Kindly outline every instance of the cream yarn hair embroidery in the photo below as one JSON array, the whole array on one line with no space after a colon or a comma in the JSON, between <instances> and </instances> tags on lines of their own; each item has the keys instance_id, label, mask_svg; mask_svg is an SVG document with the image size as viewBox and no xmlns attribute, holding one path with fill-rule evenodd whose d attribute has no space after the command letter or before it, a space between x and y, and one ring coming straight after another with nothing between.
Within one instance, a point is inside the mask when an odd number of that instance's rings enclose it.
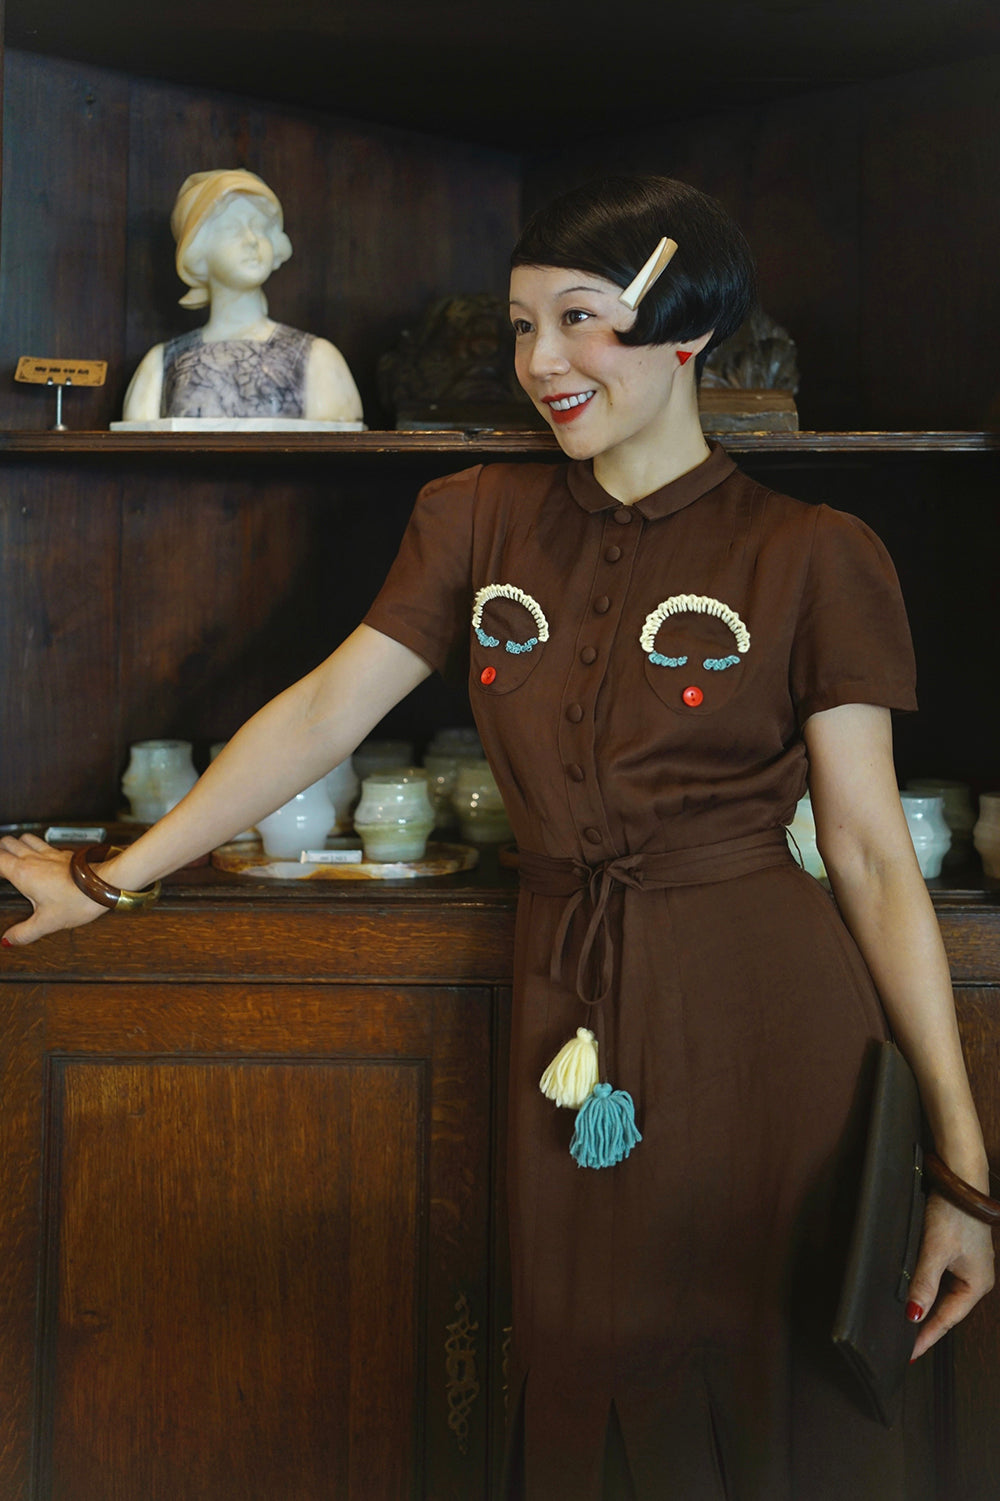
<instances>
[{"instance_id":1,"label":"cream yarn hair embroidery","mask_svg":"<svg viewBox=\"0 0 1000 1501\"><path fill-rule=\"evenodd\" d=\"M480 644L486 647L500 646L499 638L489 635L482 627L483 608L493 599L504 598L518 603L528 610L534 620L537 634L525 642L506 641L505 648L510 654L517 654L531 650L536 644L546 642L549 638L549 626L543 611L537 602L531 595L511 584L492 583L480 589L475 595L472 618L472 625Z\"/></svg>"},{"instance_id":2,"label":"cream yarn hair embroidery","mask_svg":"<svg viewBox=\"0 0 1000 1501\"><path fill-rule=\"evenodd\" d=\"M751 645L749 631L737 613L723 602L712 597L688 594L680 594L668 598L647 615L640 636L640 646L654 664L671 667L685 665L687 657L669 658L656 651L655 641L658 631L669 617L684 613L705 614L719 619L732 631L739 654L745 654ZM739 661L737 656L715 659L707 659L703 666L718 671Z\"/></svg>"}]
</instances>

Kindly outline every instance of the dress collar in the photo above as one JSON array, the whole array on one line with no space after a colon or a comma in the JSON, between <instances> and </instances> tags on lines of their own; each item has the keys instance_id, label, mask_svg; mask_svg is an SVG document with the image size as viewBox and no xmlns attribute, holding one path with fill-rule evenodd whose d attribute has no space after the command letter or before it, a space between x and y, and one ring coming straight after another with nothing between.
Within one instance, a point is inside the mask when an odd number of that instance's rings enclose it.
<instances>
[{"instance_id":1,"label":"dress collar","mask_svg":"<svg viewBox=\"0 0 1000 1501\"><path fill-rule=\"evenodd\" d=\"M709 442L710 454L703 462L671 482L634 503L634 509L648 520L666 517L684 508L721 483L736 467L735 462L718 443ZM609 495L594 477L591 461L571 461L568 467L567 482L574 499L584 510L594 513L619 506L619 502Z\"/></svg>"}]
</instances>

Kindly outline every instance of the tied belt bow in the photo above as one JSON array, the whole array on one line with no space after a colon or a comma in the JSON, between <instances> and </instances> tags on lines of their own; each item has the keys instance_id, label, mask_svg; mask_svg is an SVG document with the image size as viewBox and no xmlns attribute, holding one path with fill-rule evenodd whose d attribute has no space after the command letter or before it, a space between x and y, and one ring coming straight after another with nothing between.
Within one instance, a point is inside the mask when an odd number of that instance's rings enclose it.
<instances>
[{"instance_id":1,"label":"tied belt bow","mask_svg":"<svg viewBox=\"0 0 1000 1501\"><path fill-rule=\"evenodd\" d=\"M779 865L794 864L783 826L693 849L617 856L593 866L573 858L560 858L525 850L518 855L521 885L536 894L567 897L555 934L550 962L550 979L559 984L563 979L566 943L575 916L586 900L591 911L580 949L574 980L576 994L587 1006L599 1006L609 997L615 980L614 944L607 909L615 886L641 890L714 883ZM590 977L595 950L598 958L595 977Z\"/></svg>"}]
</instances>

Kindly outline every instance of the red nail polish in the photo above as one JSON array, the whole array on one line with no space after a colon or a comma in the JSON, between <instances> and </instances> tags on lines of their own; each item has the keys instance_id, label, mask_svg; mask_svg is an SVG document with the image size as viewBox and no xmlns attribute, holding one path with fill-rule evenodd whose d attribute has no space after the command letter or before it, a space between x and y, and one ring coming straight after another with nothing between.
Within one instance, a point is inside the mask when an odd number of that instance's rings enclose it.
<instances>
[{"instance_id":1,"label":"red nail polish","mask_svg":"<svg viewBox=\"0 0 1000 1501\"><path fill-rule=\"evenodd\" d=\"M5 936L0 938L0 942L3 946L8 947L14 947L13 943Z\"/></svg>"},{"instance_id":2,"label":"red nail polish","mask_svg":"<svg viewBox=\"0 0 1000 1501\"><path fill-rule=\"evenodd\" d=\"M913 1301L909 1301L906 1307L906 1318L912 1322L918 1322L924 1317L924 1311L920 1305Z\"/></svg>"}]
</instances>

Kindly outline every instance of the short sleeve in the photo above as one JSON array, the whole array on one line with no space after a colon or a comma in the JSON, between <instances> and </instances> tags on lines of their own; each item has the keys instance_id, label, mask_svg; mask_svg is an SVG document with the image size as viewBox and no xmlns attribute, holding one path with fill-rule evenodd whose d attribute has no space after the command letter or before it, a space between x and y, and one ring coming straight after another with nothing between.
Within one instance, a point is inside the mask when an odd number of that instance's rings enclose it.
<instances>
[{"instance_id":1,"label":"short sleeve","mask_svg":"<svg viewBox=\"0 0 1000 1501\"><path fill-rule=\"evenodd\" d=\"M903 710L916 709L914 656L907 616L894 566L881 540L859 519L823 505L816 508L815 530L791 656L790 687L800 724L817 712L847 703L863 703Z\"/></svg>"},{"instance_id":2,"label":"short sleeve","mask_svg":"<svg viewBox=\"0 0 1000 1501\"><path fill-rule=\"evenodd\" d=\"M473 524L476 493L482 465L431 482L420 491L398 552L383 585L364 619L366 624L415 651L435 670L445 674L456 646L465 645L469 626Z\"/></svg>"}]
</instances>

